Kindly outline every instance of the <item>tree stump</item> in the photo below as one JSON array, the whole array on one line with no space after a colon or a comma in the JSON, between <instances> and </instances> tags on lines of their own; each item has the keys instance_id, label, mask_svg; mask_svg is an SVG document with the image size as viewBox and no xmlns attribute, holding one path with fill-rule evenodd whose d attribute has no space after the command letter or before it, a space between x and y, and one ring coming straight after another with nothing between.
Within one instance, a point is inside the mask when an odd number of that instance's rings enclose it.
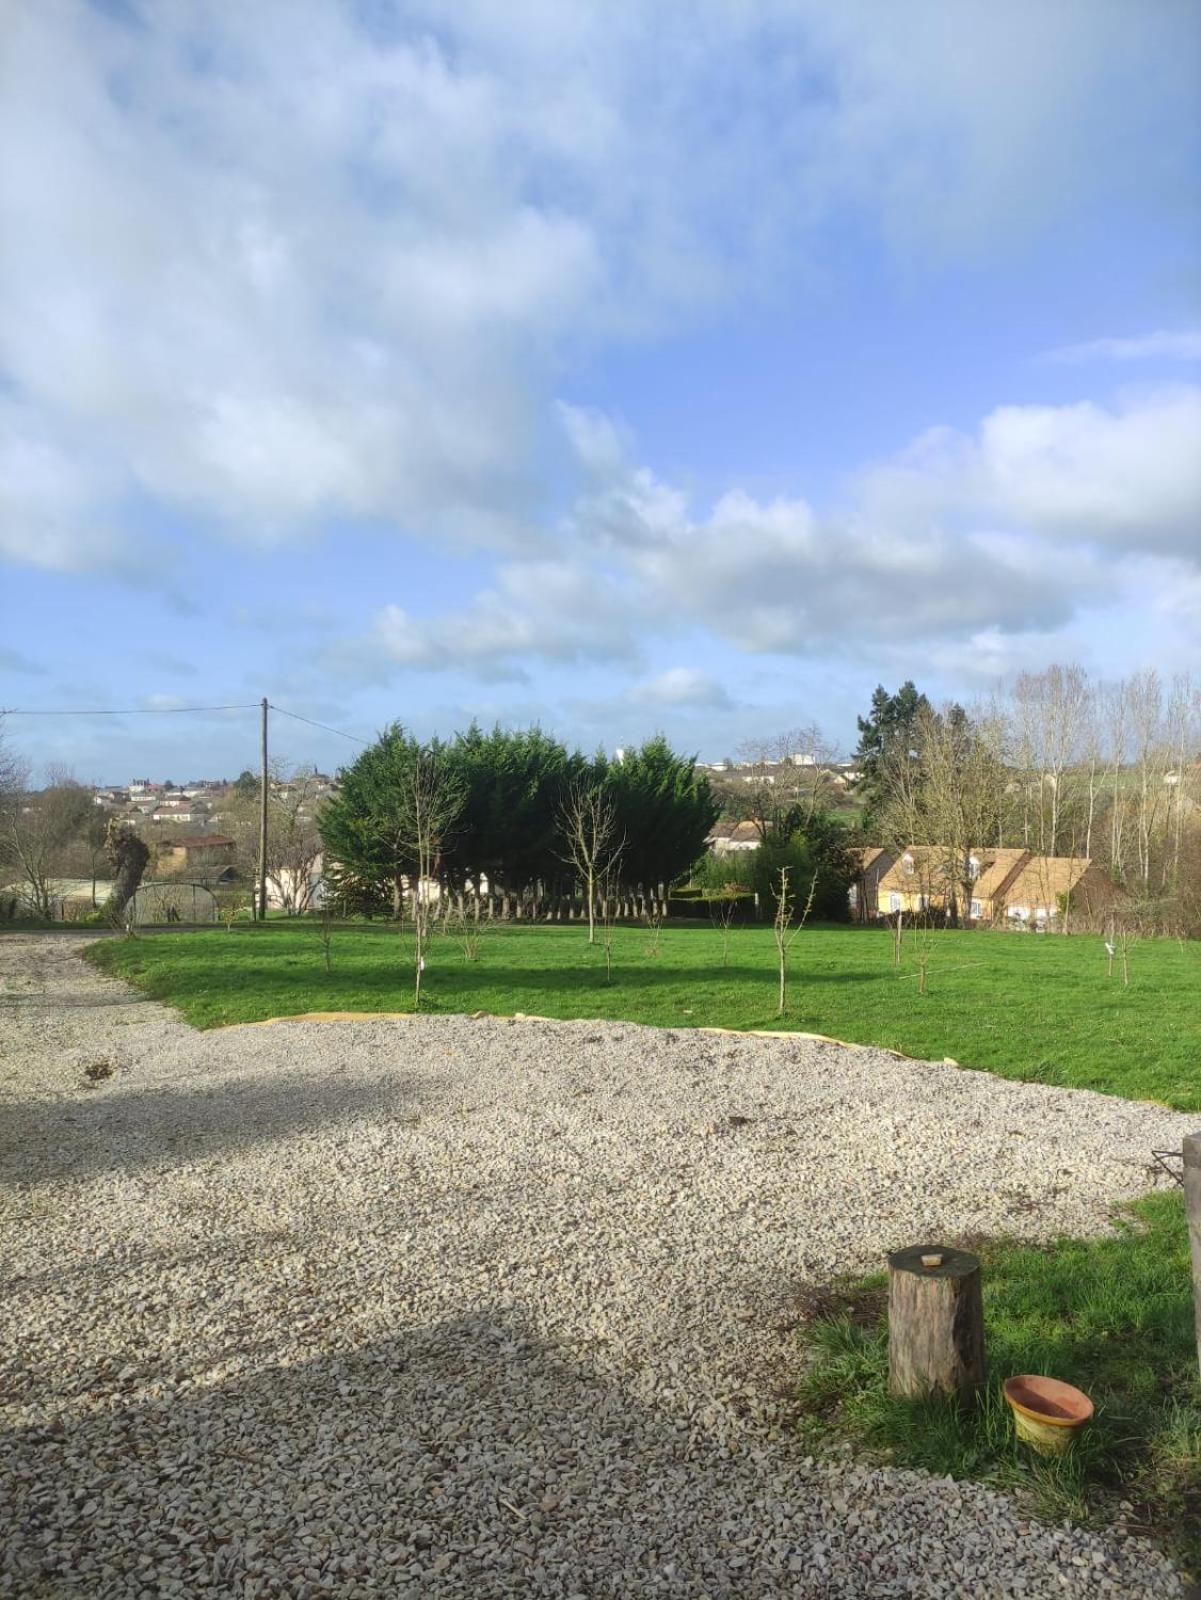
<instances>
[{"instance_id":1,"label":"tree stump","mask_svg":"<svg viewBox=\"0 0 1201 1600\"><path fill-rule=\"evenodd\" d=\"M911 1247L889 1254L889 1384L893 1395L915 1397L936 1394L969 1398L986 1378L986 1361L980 1265L976 1256L933 1243Z\"/></svg>"}]
</instances>

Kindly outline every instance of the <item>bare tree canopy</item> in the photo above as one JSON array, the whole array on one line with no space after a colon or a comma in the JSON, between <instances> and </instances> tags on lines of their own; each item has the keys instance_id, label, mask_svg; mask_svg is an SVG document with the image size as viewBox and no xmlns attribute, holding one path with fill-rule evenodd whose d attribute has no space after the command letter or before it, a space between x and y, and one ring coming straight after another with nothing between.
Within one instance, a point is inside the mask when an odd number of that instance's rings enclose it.
<instances>
[{"instance_id":1,"label":"bare tree canopy","mask_svg":"<svg viewBox=\"0 0 1201 1600\"><path fill-rule=\"evenodd\" d=\"M559 828L565 862L574 869L584 890L587 907L589 945L595 943L595 915L597 891L615 871L624 843L618 832L616 808L612 798L600 784L581 779L573 784L560 809Z\"/></svg>"},{"instance_id":2,"label":"bare tree canopy","mask_svg":"<svg viewBox=\"0 0 1201 1600\"><path fill-rule=\"evenodd\" d=\"M287 915L298 915L313 909L320 879L322 844L319 816L319 798L326 792L324 783L314 767L302 766L290 769L278 762L269 770L266 873L271 898ZM257 779L253 791L236 784L228 813L230 830L236 838L240 857L247 863L256 861L259 843L260 809Z\"/></svg>"},{"instance_id":3,"label":"bare tree canopy","mask_svg":"<svg viewBox=\"0 0 1201 1600\"><path fill-rule=\"evenodd\" d=\"M806 825L835 795L829 769L837 752L814 723L747 741L739 746L739 765L719 782L721 797L726 814L752 823L765 843L771 834L787 833Z\"/></svg>"},{"instance_id":4,"label":"bare tree canopy","mask_svg":"<svg viewBox=\"0 0 1201 1600\"><path fill-rule=\"evenodd\" d=\"M49 919L54 909L53 879L60 869L64 852L81 834L93 810L90 793L62 774L54 773L50 786L36 792L20 784L0 793L0 859L20 874L23 897L32 915Z\"/></svg>"}]
</instances>

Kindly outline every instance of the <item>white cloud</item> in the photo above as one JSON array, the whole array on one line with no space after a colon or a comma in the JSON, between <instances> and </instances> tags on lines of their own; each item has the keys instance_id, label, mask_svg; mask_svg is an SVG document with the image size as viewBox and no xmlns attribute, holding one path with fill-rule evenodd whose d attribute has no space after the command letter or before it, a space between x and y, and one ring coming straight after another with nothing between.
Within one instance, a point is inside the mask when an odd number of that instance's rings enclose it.
<instances>
[{"instance_id":1,"label":"white cloud","mask_svg":"<svg viewBox=\"0 0 1201 1600\"><path fill-rule=\"evenodd\" d=\"M858 487L862 500L879 521L891 518L902 529L923 529L940 522L1029 534L1042 541L1064 539L1111 547L1120 552L1158 552L1201 561L1201 387L1181 386L1128 393L1108 408L1090 401L1058 406L1009 404L986 415L974 437L935 429L893 460L865 472Z\"/></svg>"},{"instance_id":2,"label":"white cloud","mask_svg":"<svg viewBox=\"0 0 1201 1600\"><path fill-rule=\"evenodd\" d=\"M673 667L645 682L635 685L629 692L628 699L635 704L668 708L695 707L731 709L732 702L726 686L710 674L694 668Z\"/></svg>"},{"instance_id":3,"label":"white cloud","mask_svg":"<svg viewBox=\"0 0 1201 1600\"><path fill-rule=\"evenodd\" d=\"M829 227L851 215L867 235L916 254L1011 243L1092 182L1174 191L1189 157L1168 131L1197 88L1187 15L1150 28L1123 3L1033 4L835 8L820 0L672 8L524 0L336 8L317 0L181 5L144 0L106 8L75 0L19 0L9 10L0 79L0 377L19 443L0 535L4 555L61 569L147 566L132 509L268 546L340 517L364 518L433 541L519 552L544 544L546 495L556 467L549 398L571 356L607 337L668 329L722 299L821 274ZM606 544L664 536L683 514L677 491L633 472L620 490L600 483L581 516ZM1125 92L1101 93L1120 70Z\"/></svg>"},{"instance_id":4,"label":"white cloud","mask_svg":"<svg viewBox=\"0 0 1201 1600\"><path fill-rule=\"evenodd\" d=\"M1094 361L1133 362L1145 360L1165 360L1187 362L1201 361L1201 330L1158 330L1145 336L1124 338L1103 338L1063 347L1046 353L1044 360L1062 363L1080 363Z\"/></svg>"},{"instance_id":5,"label":"white cloud","mask_svg":"<svg viewBox=\"0 0 1201 1600\"><path fill-rule=\"evenodd\" d=\"M638 650L631 607L616 584L571 561L529 561L500 567L495 587L480 592L464 609L431 617L414 617L396 603L385 606L377 615L365 646L366 656L405 668L473 671L485 677L524 677L522 664L537 660L561 663L600 662L637 659Z\"/></svg>"},{"instance_id":6,"label":"white cloud","mask_svg":"<svg viewBox=\"0 0 1201 1600\"><path fill-rule=\"evenodd\" d=\"M840 509L820 512L799 496L765 501L733 488L699 515L683 493L628 457L632 442L606 418L564 406L561 416L584 477L581 495L561 525L558 557L507 562L491 587L448 616L415 618L392 605L379 616L367 648L375 659L414 668L514 674L533 662L636 664L642 639L668 640L698 628L749 654L851 656L923 649L971 659L986 678L1014 641L1049 640L1088 610L1111 603L1139 558L1151 573L1140 593L1180 583L1180 571L1201 569L1201 390L1171 389L1126 396L1115 405L1007 406L987 415L973 435L932 428L891 459L863 470ZM677 667L629 691L642 704L716 704L721 685L698 669Z\"/></svg>"}]
</instances>

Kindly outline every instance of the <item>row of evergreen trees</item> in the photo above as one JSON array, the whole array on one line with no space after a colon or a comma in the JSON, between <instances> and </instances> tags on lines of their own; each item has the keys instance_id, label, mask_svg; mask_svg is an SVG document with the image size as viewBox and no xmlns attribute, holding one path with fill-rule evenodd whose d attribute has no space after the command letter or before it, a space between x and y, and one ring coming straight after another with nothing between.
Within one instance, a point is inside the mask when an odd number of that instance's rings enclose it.
<instances>
[{"instance_id":1,"label":"row of evergreen trees","mask_svg":"<svg viewBox=\"0 0 1201 1600\"><path fill-rule=\"evenodd\" d=\"M697 772L693 758L675 753L661 736L615 759L573 751L537 727L518 731L472 727L448 741L421 742L397 722L340 775L341 789L321 812L320 828L330 874L343 890L345 901L363 906L397 904L400 878L416 878L429 871L452 890L486 880L491 893L518 896L572 892L576 877L564 837L564 811L583 788L602 791L613 819L613 874L624 889L651 891L685 874L701 854L719 809L706 776Z\"/></svg>"}]
</instances>

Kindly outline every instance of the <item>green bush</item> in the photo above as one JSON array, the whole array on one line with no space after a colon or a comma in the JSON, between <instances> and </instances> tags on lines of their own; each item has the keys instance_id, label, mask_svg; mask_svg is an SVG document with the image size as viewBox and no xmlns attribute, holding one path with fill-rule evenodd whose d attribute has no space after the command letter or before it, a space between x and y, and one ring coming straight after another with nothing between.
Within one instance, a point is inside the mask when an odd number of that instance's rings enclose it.
<instances>
[{"instance_id":1,"label":"green bush","mask_svg":"<svg viewBox=\"0 0 1201 1600\"><path fill-rule=\"evenodd\" d=\"M729 856L705 855L693 866L689 885L698 892L707 893L731 890L749 891L754 851Z\"/></svg>"},{"instance_id":2,"label":"green bush","mask_svg":"<svg viewBox=\"0 0 1201 1600\"><path fill-rule=\"evenodd\" d=\"M788 887L797 918L802 914L813 888L809 918L825 922L849 920L848 890L855 874L854 864L846 849L842 828L831 819L820 814L786 838L772 837L753 854L750 870L750 886L758 892L765 915L775 916L782 869L788 869Z\"/></svg>"}]
</instances>

